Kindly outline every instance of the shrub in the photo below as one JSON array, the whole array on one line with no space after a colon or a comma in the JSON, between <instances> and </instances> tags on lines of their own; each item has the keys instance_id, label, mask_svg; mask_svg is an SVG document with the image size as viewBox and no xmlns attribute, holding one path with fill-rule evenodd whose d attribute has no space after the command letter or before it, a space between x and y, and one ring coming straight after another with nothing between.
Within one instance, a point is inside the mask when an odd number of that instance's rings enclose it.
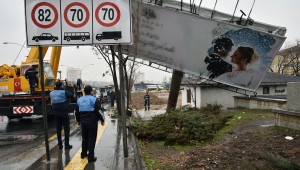
<instances>
[{"instance_id":1,"label":"shrub","mask_svg":"<svg viewBox=\"0 0 300 170\"><path fill-rule=\"evenodd\" d=\"M139 139L165 141L165 145L182 144L194 144L206 141L211 140L216 132L224 127L226 123L232 116L225 113L221 115L220 105L215 104L213 105L207 105L207 107L200 109L196 108L186 107L170 112L168 112L162 115L155 116L152 120L145 122L135 122L129 126L130 129Z\"/></svg>"}]
</instances>

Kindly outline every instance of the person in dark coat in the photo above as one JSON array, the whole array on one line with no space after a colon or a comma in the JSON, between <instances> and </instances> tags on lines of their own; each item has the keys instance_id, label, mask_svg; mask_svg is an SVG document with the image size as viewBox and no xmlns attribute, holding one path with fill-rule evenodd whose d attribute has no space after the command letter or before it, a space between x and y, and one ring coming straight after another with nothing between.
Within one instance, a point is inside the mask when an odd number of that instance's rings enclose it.
<instances>
[{"instance_id":1,"label":"person in dark coat","mask_svg":"<svg viewBox=\"0 0 300 170\"><path fill-rule=\"evenodd\" d=\"M72 147L73 146L69 144L70 122L69 123L68 107L68 101L71 97L72 99L73 94L69 92L64 90L62 87L62 82L58 81L56 84L55 90L50 93L50 97L52 102L52 108L54 112L56 127L56 129L58 144L60 150L63 148L61 135L62 127L64 128L65 140L65 149L71 149Z\"/></svg>"},{"instance_id":2,"label":"person in dark coat","mask_svg":"<svg viewBox=\"0 0 300 170\"><path fill-rule=\"evenodd\" d=\"M149 96L148 91L146 91L146 94L144 96L144 103L145 111L149 110L148 111L151 109L150 108L150 94Z\"/></svg>"},{"instance_id":3,"label":"person in dark coat","mask_svg":"<svg viewBox=\"0 0 300 170\"><path fill-rule=\"evenodd\" d=\"M114 107L115 99L116 99L116 95L113 89L110 94L111 107Z\"/></svg>"},{"instance_id":4,"label":"person in dark coat","mask_svg":"<svg viewBox=\"0 0 300 170\"><path fill-rule=\"evenodd\" d=\"M38 79L39 78L37 76L38 72L36 68L37 67L32 65L30 68L25 71L25 78L28 79L30 87L30 93L33 94L34 92L34 88L37 87Z\"/></svg>"},{"instance_id":5,"label":"person in dark coat","mask_svg":"<svg viewBox=\"0 0 300 170\"><path fill-rule=\"evenodd\" d=\"M211 79L215 78L227 72L231 72L232 70L232 65L224 60L225 56L226 58L227 56L231 50L233 45L234 45L231 39L224 37L223 37L216 39L214 42L213 51L210 55L206 57L204 61L207 65L207 69L209 72L208 76Z\"/></svg>"},{"instance_id":6,"label":"person in dark coat","mask_svg":"<svg viewBox=\"0 0 300 170\"><path fill-rule=\"evenodd\" d=\"M85 95L81 97L77 100L77 106L75 114L78 125L81 125L82 135L82 147L81 158L83 159L88 156L88 162L91 163L96 161L98 159L94 156L94 152L97 135L98 127L98 121L100 120L102 125L104 125L104 119L100 113L99 111L102 110L100 102L96 97L92 96L92 92L93 90L91 86L87 84L84 88L84 91Z\"/></svg>"}]
</instances>

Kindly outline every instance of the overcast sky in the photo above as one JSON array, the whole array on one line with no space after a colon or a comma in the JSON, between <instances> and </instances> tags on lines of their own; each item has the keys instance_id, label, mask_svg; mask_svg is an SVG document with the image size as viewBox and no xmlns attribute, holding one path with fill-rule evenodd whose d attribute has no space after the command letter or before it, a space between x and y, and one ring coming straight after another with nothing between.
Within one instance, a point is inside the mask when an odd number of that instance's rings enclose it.
<instances>
[{"instance_id":1,"label":"overcast sky","mask_svg":"<svg viewBox=\"0 0 300 170\"><path fill-rule=\"evenodd\" d=\"M0 19L1 23L0 32L0 50L1 54L0 65L5 64L12 65L21 48L26 39L25 27L24 0L2 0L0 8ZM255 21L263 22L268 24L285 27L287 28L286 39L286 44L293 44L298 39L300 39L300 33L299 29L300 25L299 19L300 15L299 9L300 5L300 0L257 0L251 14L251 18ZM98 57L93 52L89 46L82 46L78 49L75 47L64 47L62 50L60 64L66 66L60 66L59 70L65 71L67 67L82 68L90 64L95 64L92 66L86 67L82 72L83 80L94 80L92 79L107 81L111 81L111 77L101 77L101 73L103 73L108 69L107 65L103 59L101 60L97 59ZM161 82L165 76L171 77L171 74L167 73L144 66L139 70L145 73L145 79ZM218 0L216 10L231 14L233 13L237 0ZM236 15L240 16L239 10L241 9L248 15L253 2L252 0L240 0L237 10ZM22 61L26 61L24 56L28 55L29 48L23 48L15 63L19 65ZM215 0L202 0L202 6L209 8L214 8ZM6 45L2 42L12 42L20 45ZM61 77L65 78L64 72ZM200 0L194 2L198 4Z\"/></svg>"}]
</instances>

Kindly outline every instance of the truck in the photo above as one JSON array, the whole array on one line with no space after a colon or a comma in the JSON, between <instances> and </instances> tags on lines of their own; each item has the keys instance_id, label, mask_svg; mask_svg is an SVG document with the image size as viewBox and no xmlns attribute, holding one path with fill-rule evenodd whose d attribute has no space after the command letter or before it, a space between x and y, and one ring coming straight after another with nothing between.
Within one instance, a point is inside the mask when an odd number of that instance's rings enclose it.
<instances>
[{"instance_id":1,"label":"truck","mask_svg":"<svg viewBox=\"0 0 300 170\"><path fill-rule=\"evenodd\" d=\"M38 68L39 73L39 64L38 60L39 56L39 51L37 47L32 47L25 62L22 62L21 65L16 65L8 66L7 64L3 64L0 68L0 115L6 116L10 119L15 118L20 118L24 116L38 115L42 115L42 104L40 76L39 75L37 86L31 94L30 89L29 81L25 77L25 71L32 66ZM56 83L61 50L62 47L54 46L51 53L50 62L43 62L44 68L44 77L46 105L47 114L52 114L51 101L49 97L49 93L54 90L55 84ZM48 47L41 47L42 51L43 59L47 53ZM70 112L75 106L76 104L73 99L70 104ZM75 96L76 96L77 92L74 92Z\"/></svg>"},{"instance_id":2,"label":"truck","mask_svg":"<svg viewBox=\"0 0 300 170\"><path fill-rule=\"evenodd\" d=\"M122 34L121 31L111 31L109 32L102 32L102 34L97 34L96 36L96 40L101 41L103 39L112 39L117 40L122 38Z\"/></svg>"}]
</instances>

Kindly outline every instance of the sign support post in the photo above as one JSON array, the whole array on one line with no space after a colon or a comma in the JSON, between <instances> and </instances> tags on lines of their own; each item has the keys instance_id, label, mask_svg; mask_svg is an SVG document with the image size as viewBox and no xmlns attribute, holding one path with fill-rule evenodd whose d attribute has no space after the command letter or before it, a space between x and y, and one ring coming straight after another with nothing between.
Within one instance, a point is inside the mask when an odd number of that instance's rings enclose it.
<instances>
[{"instance_id":1,"label":"sign support post","mask_svg":"<svg viewBox=\"0 0 300 170\"><path fill-rule=\"evenodd\" d=\"M123 143L124 157L127 158L128 156L127 136L126 119L125 102L125 96L124 79L124 75L123 70L124 68L123 57L120 43L118 46L119 64L119 69L120 83L121 101L121 109L122 121Z\"/></svg>"},{"instance_id":2,"label":"sign support post","mask_svg":"<svg viewBox=\"0 0 300 170\"><path fill-rule=\"evenodd\" d=\"M40 46L38 46L39 52L39 64L40 68L39 72L41 87L42 106L43 119L44 131L45 141L46 151L47 161L50 161L50 153L49 149L48 132L47 117L46 106L45 95L44 74L43 58L42 53L42 47Z\"/></svg>"}]
</instances>

